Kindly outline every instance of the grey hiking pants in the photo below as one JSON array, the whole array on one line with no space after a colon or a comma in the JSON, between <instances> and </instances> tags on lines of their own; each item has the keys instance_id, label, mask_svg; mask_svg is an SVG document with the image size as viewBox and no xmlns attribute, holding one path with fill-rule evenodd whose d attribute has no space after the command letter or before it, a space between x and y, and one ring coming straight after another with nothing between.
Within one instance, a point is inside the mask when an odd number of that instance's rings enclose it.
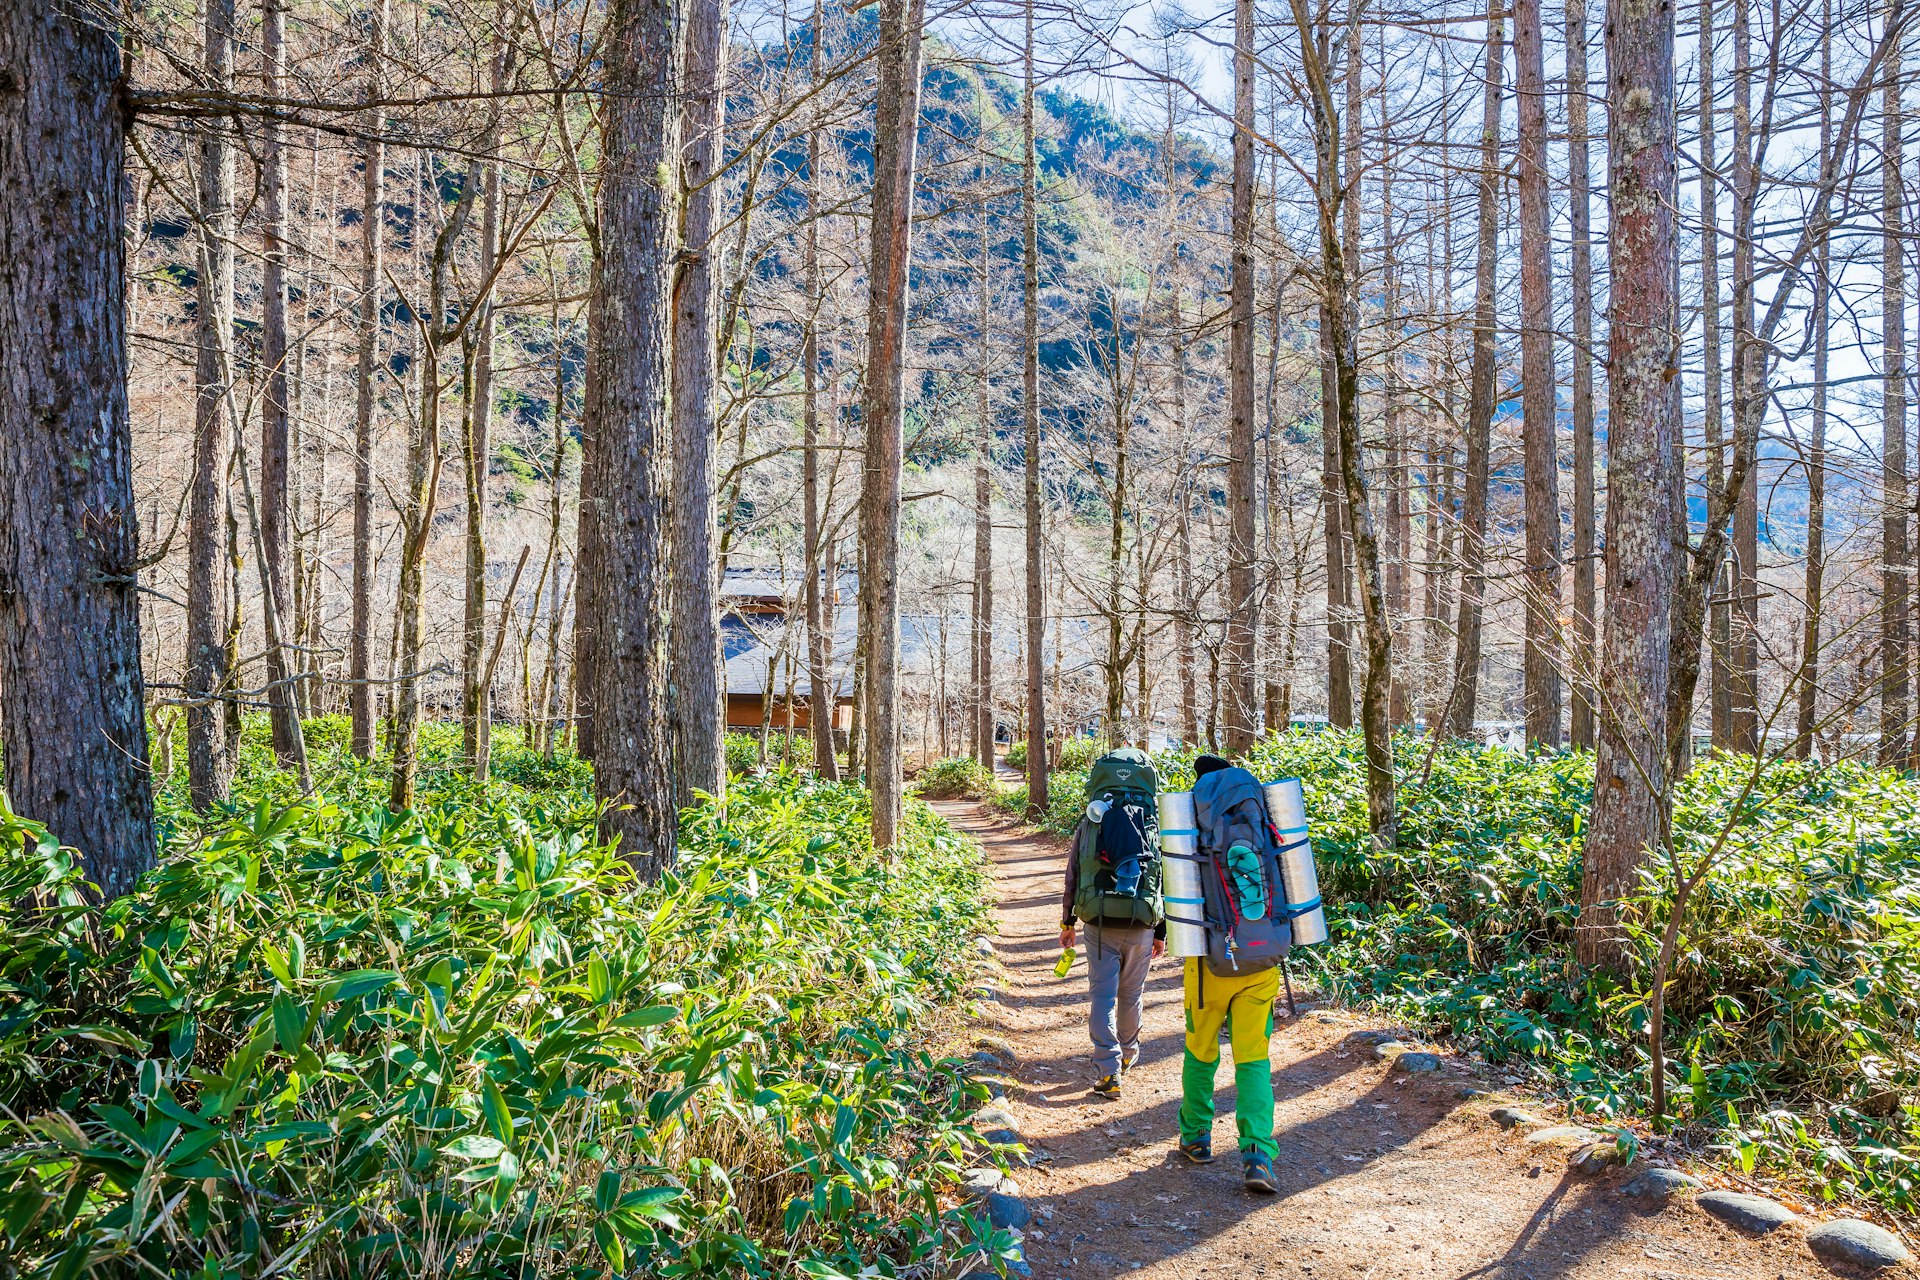
<instances>
[{"instance_id":1,"label":"grey hiking pants","mask_svg":"<svg viewBox=\"0 0 1920 1280\"><path fill-rule=\"evenodd\" d=\"M1145 926L1114 928L1088 924L1084 928L1090 990L1089 1028L1096 1076L1117 1075L1121 1068L1122 1054L1135 1055L1139 1047L1144 990L1154 938L1153 928Z\"/></svg>"}]
</instances>

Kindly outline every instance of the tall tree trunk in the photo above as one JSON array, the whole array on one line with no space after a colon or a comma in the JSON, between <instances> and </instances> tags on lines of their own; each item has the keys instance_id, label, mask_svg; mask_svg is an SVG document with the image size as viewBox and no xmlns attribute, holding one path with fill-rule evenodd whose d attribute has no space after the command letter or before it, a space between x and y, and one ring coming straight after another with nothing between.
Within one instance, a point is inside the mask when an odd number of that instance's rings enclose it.
<instances>
[{"instance_id":1,"label":"tall tree trunk","mask_svg":"<svg viewBox=\"0 0 1920 1280\"><path fill-rule=\"evenodd\" d=\"M372 509L374 493L372 463L376 371L382 316L384 201L384 115L376 107L371 113L363 149L364 177L361 218L363 247L357 321L358 351L354 457L351 626L349 644L349 708L352 752L364 760L374 755L376 720L372 681L373 597L374 583ZM372 9L369 100L378 100L382 94L381 70L385 60L390 0L381 0Z\"/></svg>"},{"instance_id":2,"label":"tall tree trunk","mask_svg":"<svg viewBox=\"0 0 1920 1280\"><path fill-rule=\"evenodd\" d=\"M0 751L4 751L6 793L17 813L45 824L56 841L80 850L86 875L109 901L129 892L155 853L140 645L138 573L139 524L132 484L132 444L128 405L124 219L127 199L121 48L112 32L57 6L21 4L0 17L0 62L11 78L0 109L0 244L7 246L7 268L0 275L0 367L9 394L0 398L0 686Z\"/></svg>"},{"instance_id":3,"label":"tall tree trunk","mask_svg":"<svg viewBox=\"0 0 1920 1280\"><path fill-rule=\"evenodd\" d=\"M1498 245L1496 194L1500 163L1500 102L1504 65L1504 20L1497 10L1488 16L1478 199L1476 290L1466 445L1466 487L1461 538L1462 578L1450 735L1469 737L1475 720L1482 650L1492 417L1496 408L1495 291Z\"/></svg>"},{"instance_id":4,"label":"tall tree trunk","mask_svg":"<svg viewBox=\"0 0 1920 1280\"><path fill-rule=\"evenodd\" d=\"M1322 315L1333 323L1323 342L1334 361L1335 423L1339 438L1342 486L1350 517L1362 607L1362 632L1366 655L1361 714L1367 773L1369 827L1377 844L1389 848L1397 842L1397 815L1390 726L1391 630L1368 491L1358 417L1357 284L1350 272L1339 216L1358 217L1358 202L1340 198L1338 184L1325 182L1324 176L1338 173L1341 122L1305 0L1290 0L1312 98L1317 171L1324 177L1316 198L1321 261ZM1359 57L1352 43L1357 31L1350 33L1350 57Z\"/></svg>"},{"instance_id":5,"label":"tall tree trunk","mask_svg":"<svg viewBox=\"0 0 1920 1280\"><path fill-rule=\"evenodd\" d=\"M1587 0L1566 0L1570 219L1571 225L1570 269L1572 353L1571 406L1573 437L1574 529L1573 619L1575 628L1575 684L1571 718L1571 742L1576 748L1593 749L1597 739L1595 687L1598 596L1597 573L1593 316L1589 138Z\"/></svg>"},{"instance_id":6,"label":"tall tree trunk","mask_svg":"<svg viewBox=\"0 0 1920 1280\"><path fill-rule=\"evenodd\" d=\"M1831 282L1831 239L1823 227L1815 254L1815 292L1812 321L1814 341L1809 445L1807 455L1807 526L1803 616L1794 754L1802 760L1812 757L1818 720L1825 559L1824 536L1826 472L1826 430ZM1832 67L1831 42L1821 43L1820 150L1825 155L1832 144ZM1831 0L1823 0L1822 29L1829 29L1832 17Z\"/></svg>"},{"instance_id":7,"label":"tall tree trunk","mask_svg":"<svg viewBox=\"0 0 1920 1280\"><path fill-rule=\"evenodd\" d=\"M225 556L232 421L229 393L233 307L233 156L224 132L230 122L213 118L204 122L198 147L199 263L196 311L195 427L188 532L187 661L188 755L191 801L201 809L227 799L232 767L225 722L231 677L226 638L230 613ZM219 92L232 89L235 17L233 0L206 0L203 67L208 86Z\"/></svg>"},{"instance_id":8,"label":"tall tree trunk","mask_svg":"<svg viewBox=\"0 0 1920 1280\"><path fill-rule=\"evenodd\" d=\"M833 721L837 706L833 631L827 620L825 595L837 591L839 574L830 543L824 545L819 470L819 328L822 299L819 262L819 228L822 217L820 180L822 122L817 116L808 131L808 215L804 235L803 279L807 301L806 324L803 335L803 529L808 577L805 596L809 677L809 712L817 774L835 782L839 776ZM820 74L820 36L823 14L822 0L815 1L812 24L810 77L817 82Z\"/></svg>"},{"instance_id":9,"label":"tall tree trunk","mask_svg":"<svg viewBox=\"0 0 1920 1280\"><path fill-rule=\"evenodd\" d=\"M669 521L671 272L676 245L676 186L657 178L681 157L679 88L686 9L684 0L613 0L602 45L609 104L599 196L598 352L591 400L597 546L586 572L601 575L606 588L593 591L590 629L595 793L602 806L601 837L615 840L643 877L653 879L673 865L676 850L666 626Z\"/></svg>"},{"instance_id":10,"label":"tall tree trunk","mask_svg":"<svg viewBox=\"0 0 1920 1280\"><path fill-rule=\"evenodd\" d=\"M1896 41L1888 51L1882 78L1881 203L1882 233L1882 542L1883 580L1880 627L1880 761L1888 765L1903 765L1909 724L1910 616L1908 562L1907 388L1904 158L1900 44ZM1887 23L1890 30L1904 23L1904 0L1887 0Z\"/></svg>"},{"instance_id":11,"label":"tall tree trunk","mask_svg":"<svg viewBox=\"0 0 1920 1280\"><path fill-rule=\"evenodd\" d=\"M283 765L304 757L291 652L287 645L291 599L291 427L289 410L287 249L289 241L287 172L282 123L269 117L262 125L262 196L265 214L261 351L265 375L262 415L260 514L264 579L270 586L262 606L277 614L266 652L269 709L273 749ZM261 41L265 92L271 99L284 96L285 61L285 0L263 0Z\"/></svg>"},{"instance_id":12,"label":"tall tree trunk","mask_svg":"<svg viewBox=\"0 0 1920 1280\"><path fill-rule=\"evenodd\" d=\"M695 791L723 797L726 781L716 570L715 383L718 371L713 281L722 186L720 167L724 104L727 0L688 0L684 102L681 109L683 198L680 250L673 302L673 523L672 686L678 802L691 805Z\"/></svg>"},{"instance_id":13,"label":"tall tree trunk","mask_svg":"<svg viewBox=\"0 0 1920 1280\"><path fill-rule=\"evenodd\" d=\"M979 291L978 338L981 364L976 373L976 431L974 469L973 626L972 691L974 756L987 769L993 768L995 723L993 663L993 636L994 590L992 525L994 425L992 415L990 367L993 304L988 212L984 200L979 211L978 249Z\"/></svg>"},{"instance_id":14,"label":"tall tree trunk","mask_svg":"<svg viewBox=\"0 0 1920 1280\"><path fill-rule=\"evenodd\" d=\"M1675 162L1673 10L1660 0L1607 0L1611 292L1606 576L1608 593L1599 684L1600 734L1591 825L1584 845L1582 907L1575 948L1581 962L1620 970L1628 958L1616 904L1635 887L1637 871L1662 838L1666 814L1668 753L1667 712L1674 566L1668 497L1677 423L1667 387L1677 362L1672 285L1677 246L1671 197Z\"/></svg>"},{"instance_id":15,"label":"tall tree trunk","mask_svg":"<svg viewBox=\"0 0 1920 1280\"><path fill-rule=\"evenodd\" d=\"M1254 48L1255 32L1253 0L1236 0L1233 55L1235 127L1232 146L1231 234L1229 280L1229 324L1227 348L1229 414L1226 498L1228 511L1227 582L1228 603L1223 671L1226 698L1225 747L1231 753L1245 752L1255 740L1258 715L1255 690L1255 666L1259 605L1256 582L1254 372L1254 278L1252 244L1254 188L1253 135L1255 124Z\"/></svg>"},{"instance_id":16,"label":"tall tree trunk","mask_svg":"<svg viewBox=\"0 0 1920 1280\"><path fill-rule=\"evenodd\" d=\"M872 798L872 836L875 849L890 850L897 840L902 813L902 761L898 711L899 623L899 551L904 434L906 329L920 83L921 0L881 0L868 313L868 370L862 417L867 433L863 478L862 513L868 568L860 590L865 654L867 771Z\"/></svg>"},{"instance_id":17,"label":"tall tree trunk","mask_svg":"<svg viewBox=\"0 0 1920 1280\"><path fill-rule=\"evenodd\" d=\"M1026 728L1029 815L1045 813L1048 804L1047 713L1045 694L1046 603L1043 577L1044 529L1042 524L1038 350L1037 162L1034 119L1035 73L1034 1L1027 0L1024 6L1023 81L1021 105L1023 144L1022 169L1023 335L1022 405L1025 466L1024 484L1027 705Z\"/></svg>"},{"instance_id":18,"label":"tall tree trunk","mask_svg":"<svg viewBox=\"0 0 1920 1280\"><path fill-rule=\"evenodd\" d=\"M1322 459L1322 497L1325 519L1326 598L1328 645L1328 717L1332 726L1351 729L1353 723L1351 594L1353 581L1348 567L1348 514L1345 509L1340 448L1336 356L1330 344L1336 321L1325 309L1323 287L1320 332ZM1337 152L1317 159L1316 179L1322 190L1321 199L1331 199L1342 183ZM1324 28L1316 38L1316 52L1324 64L1331 45ZM1349 86L1350 97L1357 98L1357 82Z\"/></svg>"},{"instance_id":19,"label":"tall tree trunk","mask_svg":"<svg viewBox=\"0 0 1920 1280\"><path fill-rule=\"evenodd\" d=\"M1765 412L1762 364L1765 358L1755 331L1755 252L1753 243L1758 187L1752 123L1752 72L1749 0L1734 0L1733 198L1735 226L1732 257L1732 296L1734 359L1733 409L1736 431L1757 439L1759 421ZM1733 601L1729 650L1730 748L1750 753L1759 750L1758 665L1758 508L1757 471L1749 467L1738 490L1733 529ZM1676 751L1685 745L1685 734L1677 735Z\"/></svg>"},{"instance_id":20,"label":"tall tree trunk","mask_svg":"<svg viewBox=\"0 0 1920 1280\"><path fill-rule=\"evenodd\" d=\"M1176 483L1177 508L1175 541L1173 550L1176 591L1174 637L1180 694L1182 744L1191 747L1199 742L1198 687L1195 655L1196 634L1195 617L1198 605L1193 586L1191 546L1193 501L1191 471L1184 466ZM1173 313L1173 387L1174 421L1179 424L1187 423L1186 388L1186 345L1179 299L1176 292Z\"/></svg>"},{"instance_id":21,"label":"tall tree trunk","mask_svg":"<svg viewBox=\"0 0 1920 1280\"><path fill-rule=\"evenodd\" d=\"M495 317L487 282L496 270L501 234L503 168L497 160L485 166L479 275L487 294L475 303L479 315L463 332L463 366L471 389L462 406L462 452L466 518L462 645L462 712L463 750L475 779L484 780L489 774L493 692L484 676L487 641L487 570L489 551L486 535L493 405ZM491 82L494 93L505 93L508 81L507 50L497 46L492 60ZM497 126L490 133L488 151L498 151L500 132Z\"/></svg>"},{"instance_id":22,"label":"tall tree trunk","mask_svg":"<svg viewBox=\"0 0 1920 1280\"><path fill-rule=\"evenodd\" d=\"M1521 324L1526 557L1523 679L1527 740L1533 744L1556 748L1561 742L1562 689L1559 626L1562 563L1557 438L1557 386L1553 342L1553 304L1550 253L1546 97L1540 0L1514 0L1521 278Z\"/></svg>"},{"instance_id":23,"label":"tall tree trunk","mask_svg":"<svg viewBox=\"0 0 1920 1280\"><path fill-rule=\"evenodd\" d=\"M1725 484L1724 378L1717 199L1720 182L1716 159L1717 146L1715 56L1715 10L1720 0L1700 0L1698 55L1700 88L1700 221L1703 360L1703 401L1702 420L1709 484L1716 487ZM1732 741L1732 712L1730 672L1731 604L1728 585L1720 582L1710 605L1711 648L1710 715L1712 745L1726 748Z\"/></svg>"}]
</instances>

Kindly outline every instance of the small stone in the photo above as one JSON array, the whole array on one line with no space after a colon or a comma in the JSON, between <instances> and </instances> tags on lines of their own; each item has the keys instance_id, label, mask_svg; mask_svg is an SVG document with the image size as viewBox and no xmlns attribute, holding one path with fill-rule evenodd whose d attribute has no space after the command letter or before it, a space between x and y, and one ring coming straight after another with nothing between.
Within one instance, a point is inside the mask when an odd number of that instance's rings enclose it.
<instances>
[{"instance_id":1,"label":"small stone","mask_svg":"<svg viewBox=\"0 0 1920 1280\"><path fill-rule=\"evenodd\" d=\"M1400 1040L1409 1033L1405 1029L1371 1029L1355 1031L1346 1038L1352 1042L1369 1045L1377 1045Z\"/></svg>"},{"instance_id":2,"label":"small stone","mask_svg":"<svg viewBox=\"0 0 1920 1280\"><path fill-rule=\"evenodd\" d=\"M968 1170L964 1176L962 1186L966 1193L973 1198L980 1199L996 1194L1011 1196L1019 1196L1020 1188L1016 1182L999 1169L990 1167L978 1167Z\"/></svg>"},{"instance_id":3,"label":"small stone","mask_svg":"<svg viewBox=\"0 0 1920 1280\"><path fill-rule=\"evenodd\" d=\"M1329 1025L1341 1023L1347 1020L1345 1015L1331 1011L1318 1011L1313 1014L1316 1021Z\"/></svg>"},{"instance_id":4,"label":"small stone","mask_svg":"<svg viewBox=\"0 0 1920 1280\"><path fill-rule=\"evenodd\" d=\"M1546 1128L1528 1134L1524 1140L1528 1146L1576 1146L1593 1142L1599 1135L1584 1126L1566 1125Z\"/></svg>"},{"instance_id":5,"label":"small stone","mask_svg":"<svg viewBox=\"0 0 1920 1280\"><path fill-rule=\"evenodd\" d=\"M1572 1172L1592 1176L1621 1165L1625 1160L1616 1142L1609 1141L1599 1141L1585 1144L1576 1149L1569 1157L1568 1166Z\"/></svg>"},{"instance_id":6,"label":"small stone","mask_svg":"<svg viewBox=\"0 0 1920 1280\"><path fill-rule=\"evenodd\" d=\"M1702 1184L1696 1179L1676 1169L1653 1167L1646 1169L1619 1188L1620 1195L1653 1203L1665 1204L1675 1193L1699 1189Z\"/></svg>"},{"instance_id":7,"label":"small stone","mask_svg":"<svg viewBox=\"0 0 1920 1280\"><path fill-rule=\"evenodd\" d=\"M996 1128L979 1133L982 1140L989 1143L1003 1145L1015 1145L1022 1142L1021 1136L1017 1131L1006 1128Z\"/></svg>"},{"instance_id":8,"label":"small stone","mask_svg":"<svg viewBox=\"0 0 1920 1280\"><path fill-rule=\"evenodd\" d=\"M1912 1256L1905 1245L1890 1232L1869 1222L1843 1219L1824 1223L1808 1232L1807 1242L1812 1251L1823 1257L1873 1268L1896 1265L1906 1262Z\"/></svg>"},{"instance_id":9,"label":"small stone","mask_svg":"<svg viewBox=\"0 0 1920 1280\"><path fill-rule=\"evenodd\" d=\"M1014 1045L1004 1037L983 1034L975 1036L972 1043L976 1048L993 1054L1009 1067L1017 1065L1019 1058Z\"/></svg>"},{"instance_id":10,"label":"small stone","mask_svg":"<svg viewBox=\"0 0 1920 1280\"><path fill-rule=\"evenodd\" d=\"M1489 1095L1486 1090L1471 1086L1461 1085L1456 1090L1456 1096L1462 1100L1471 1100Z\"/></svg>"},{"instance_id":11,"label":"small stone","mask_svg":"<svg viewBox=\"0 0 1920 1280\"><path fill-rule=\"evenodd\" d=\"M1410 1046L1398 1040L1388 1040L1374 1043L1373 1056L1380 1060L1390 1060L1400 1055L1410 1051Z\"/></svg>"},{"instance_id":12,"label":"small stone","mask_svg":"<svg viewBox=\"0 0 1920 1280\"><path fill-rule=\"evenodd\" d=\"M975 951L986 958L993 958L996 954L993 940L985 935L978 935L974 941Z\"/></svg>"},{"instance_id":13,"label":"small stone","mask_svg":"<svg viewBox=\"0 0 1920 1280\"><path fill-rule=\"evenodd\" d=\"M969 1055L968 1060L975 1065L990 1070L998 1070L1003 1069L1007 1066L998 1055L986 1050L978 1050Z\"/></svg>"},{"instance_id":14,"label":"small stone","mask_svg":"<svg viewBox=\"0 0 1920 1280\"><path fill-rule=\"evenodd\" d=\"M1032 1221L1032 1214L1025 1201L1016 1195L995 1192L983 1197L982 1203L993 1226L1002 1229L1023 1229Z\"/></svg>"},{"instance_id":15,"label":"small stone","mask_svg":"<svg viewBox=\"0 0 1920 1280\"><path fill-rule=\"evenodd\" d=\"M1393 1066L1395 1070L1410 1074L1423 1074L1436 1073L1442 1070L1442 1061L1439 1056L1427 1052L1413 1051L1398 1054L1394 1059Z\"/></svg>"},{"instance_id":16,"label":"small stone","mask_svg":"<svg viewBox=\"0 0 1920 1280\"><path fill-rule=\"evenodd\" d=\"M1510 1106L1500 1106L1490 1112L1489 1117L1497 1124L1504 1128L1510 1129L1533 1126L1543 1123L1540 1118L1521 1108Z\"/></svg>"},{"instance_id":17,"label":"small stone","mask_svg":"<svg viewBox=\"0 0 1920 1280\"><path fill-rule=\"evenodd\" d=\"M980 1109L972 1115L971 1120L976 1129L992 1128L1017 1129L1018 1123L1014 1116L1004 1107L990 1105Z\"/></svg>"},{"instance_id":18,"label":"small stone","mask_svg":"<svg viewBox=\"0 0 1920 1280\"><path fill-rule=\"evenodd\" d=\"M1755 1195L1724 1191L1712 1191L1698 1197L1697 1202L1702 1209L1735 1227L1757 1234L1764 1234L1780 1226L1796 1221L1796 1215L1780 1204Z\"/></svg>"}]
</instances>

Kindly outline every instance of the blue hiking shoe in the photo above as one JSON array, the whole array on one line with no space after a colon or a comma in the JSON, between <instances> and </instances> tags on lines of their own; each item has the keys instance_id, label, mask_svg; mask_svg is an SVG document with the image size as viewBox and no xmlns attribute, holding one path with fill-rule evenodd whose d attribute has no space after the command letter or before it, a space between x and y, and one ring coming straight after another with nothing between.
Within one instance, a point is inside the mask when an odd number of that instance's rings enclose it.
<instances>
[{"instance_id":1,"label":"blue hiking shoe","mask_svg":"<svg viewBox=\"0 0 1920 1280\"><path fill-rule=\"evenodd\" d=\"M1210 1164L1214 1158L1212 1153L1210 1136L1202 1136L1180 1141L1178 1150L1189 1162L1198 1165Z\"/></svg>"},{"instance_id":2,"label":"blue hiking shoe","mask_svg":"<svg viewBox=\"0 0 1920 1280\"><path fill-rule=\"evenodd\" d=\"M1278 1189L1270 1158L1256 1150L1243 1151L1243 1163L1244 1185L1248 1191L1265 1195L1277 1195Z\"/></svg>"}]
</instances>

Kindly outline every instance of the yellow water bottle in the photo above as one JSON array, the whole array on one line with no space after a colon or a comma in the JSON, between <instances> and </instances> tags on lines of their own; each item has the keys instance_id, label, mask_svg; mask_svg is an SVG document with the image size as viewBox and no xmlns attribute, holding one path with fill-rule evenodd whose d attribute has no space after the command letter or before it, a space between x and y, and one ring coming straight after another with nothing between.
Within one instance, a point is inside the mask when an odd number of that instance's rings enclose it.
<instances>
[{"instance_id":1,"label":"yellow water bottle","mask_svg":"<svg viewBox=\"0 0 1920 1280\"><path fill-rule=\"evenodd\" d=\"M1076 948L1069 946L1063 950L1055 966L1053 971L1057 979L1065 979L1077 955Z\"/></svg>"}]
</instances>

